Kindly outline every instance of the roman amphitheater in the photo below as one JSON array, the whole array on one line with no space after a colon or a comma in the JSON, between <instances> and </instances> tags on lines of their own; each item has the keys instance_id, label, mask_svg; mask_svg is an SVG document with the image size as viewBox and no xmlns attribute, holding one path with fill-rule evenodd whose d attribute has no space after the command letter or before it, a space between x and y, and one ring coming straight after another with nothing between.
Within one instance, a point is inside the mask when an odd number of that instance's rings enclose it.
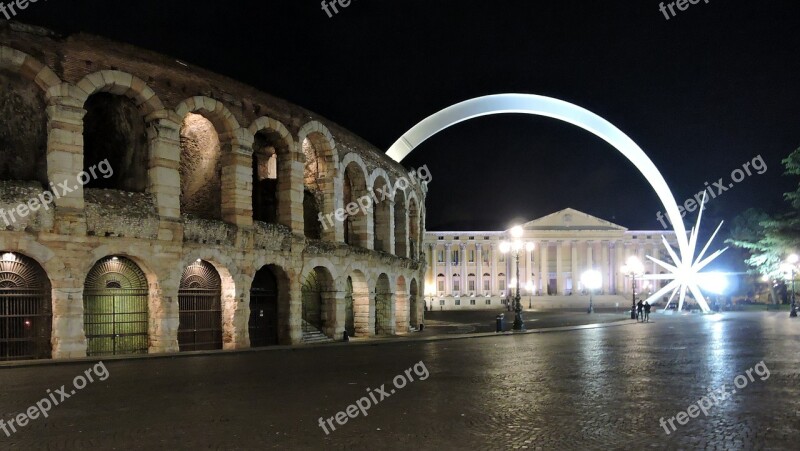
<instances>
[{"instance_id":1,"label":"roman amphitheater","mask_svg":"<svg viewBox=\"0 0 800 451\"><path fill-rule=\"evenodd\" d=\"M342 339L346 335L358 337L406 334L422 322L421 287L426 264L420 249L424 229L426 183L396 183L409 175L409 171L360 138L320 116L244 84L163 55L89 35L58 36L40 28L8 23L0 25L0 236L0 361L244 348ZM375 204L366 214L356 213L324 225L318 220L375 191L395 190L395 195ZM104 165L114 172L98 172Z\"/></svg>"}]
</instances>

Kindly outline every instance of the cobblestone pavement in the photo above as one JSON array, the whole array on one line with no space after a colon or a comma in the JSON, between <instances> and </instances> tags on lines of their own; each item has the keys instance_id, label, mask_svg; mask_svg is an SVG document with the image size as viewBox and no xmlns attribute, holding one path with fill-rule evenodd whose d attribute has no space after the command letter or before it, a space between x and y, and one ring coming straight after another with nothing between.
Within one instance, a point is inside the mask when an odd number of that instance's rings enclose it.
<instances>
[{"instance_id":1,"label":"cobblestone pavement","mask_svg":"<svg viewBox=\"0 0 800 451\"><path fill-rule=\"evenodd\" d=\"M504 331L511 331L515 314L504 309L491 310L434 311L425 313L425 327L422 333L411 335L415 336L432 336L446 334L478 333L495 332L496 328L496 315L504 314ZM599 309L589 316L584 308L572 310L551 310L537 311L527 310L523 311L523 318L527 329L536 329L615 322L629 318L629 311L609 309Z\"/></svg>"},{"instance_id":2,"label":"cobblestone pavement","mask_svg":"<svg viewBox=\"0 0 800 451\"><path fill-rule=\"evenodd\" d=\"M654 316L652 323L560 332L421 342L405 341L360 345L140 360L106 361L111 377L91 384L51 410L48 418L35 420L8 438L0 432L0 449L426 449L798 449L800 322L783 313L727 313L722 316ZM90 362L0 369L0 418L7 421L46 395L46 389L56 389L89 368ZM425 380L415 380L358 416L327 436L318 425L318 418L334 416L382 384L394 389L393 378L422 360L430 376ZM668 435L659 423L689 409L712 389L734 390L734 379L763 360L770 373L765 381L751 370L752 381L692 420Z\"/></svg>"}]
</instances>

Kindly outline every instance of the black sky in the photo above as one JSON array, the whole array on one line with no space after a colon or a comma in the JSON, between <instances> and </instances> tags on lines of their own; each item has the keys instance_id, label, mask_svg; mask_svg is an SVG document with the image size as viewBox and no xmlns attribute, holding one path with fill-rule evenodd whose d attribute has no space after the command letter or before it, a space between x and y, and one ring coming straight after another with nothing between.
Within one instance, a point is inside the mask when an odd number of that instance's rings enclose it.
<instances>
[{"instance_id":1,"label":"black sky","mask_svg":"<svg viewBox=\"0 0 800 451\"><path fill-rule=\"evenodd\" d=\"M158 51L232 77L317 112L385 149L419 120L451 104L481 95L509 92L542 94L573 102L604 117L635 139L661 170L680 202L721 177L728 183L731 172L760 154L768 167L766 173L747 178L709 204L709 218L729 220L751 205L772 210L785 207L780 195L797 182L782 175L780 160L800 145L800 3L793 1L712 0L693 5L667 22L654 0L525 0L355 0L337 16L328 19L317 0L218 1L57 1L34 3L16 19L66 33L84 31ZM499 229L571 206L631 228L660 229L655 215L661 204L636 169L611 147L580 129L548 119L520 116L497 116L475 120L449 129L423 144L403 162L412 168L427 164L433 176L428 203L428 229Z\"/></svg>"}]
</instances>

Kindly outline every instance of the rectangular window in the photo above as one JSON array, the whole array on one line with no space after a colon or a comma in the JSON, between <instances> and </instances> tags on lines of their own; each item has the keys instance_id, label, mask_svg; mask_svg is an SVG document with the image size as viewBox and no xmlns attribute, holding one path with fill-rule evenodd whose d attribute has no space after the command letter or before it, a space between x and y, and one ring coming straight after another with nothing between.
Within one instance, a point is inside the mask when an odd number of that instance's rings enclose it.
<instances>
[{"instance_id":1,"label":"rectangular window","mask_svg":"<svg viewBox=\"0 0 800 451\"><path fill-rule=\"evenodd\" d=\"M452 263L457 265L459 262L459 251L457 250L453 250L452 253L451 257L452 259Z\"/></svg>"},{"instance_id":2,"label":"rectangular window","mask_svg":"<svg viewBox=\"0 0 800 451\"><path fill-rule=\"evenodd\" d=\"M487 292L490 291L490 280L486 279L485 279L483 283L483 290Z\"/></svg>"},{"instance_id":3,"label":"rectangular window","mask_svg":"<svg viewBox=\"0 0 800 451\"><path fill-rule=\"evenodd\" d=\"M460 306L460 299L456 299L455 301L455 305L458 306Z\"/></svg>"},{"instance_id":4,"label":"rectangular window","mask_svg":"<svg viewBox=\"0 0 800 451\"><path fill-rule=\"evenodd\" d=\"M460 281L456 280L454 280L453 283L453 291L455 292L459 292L460 290Z\"/></svg>"},{"instance_id":5,"label":"rectangular window","mask_svg":"<svg viewBox=\"0 0 800 451\"><path fill-rule=\"evenodd\" d=\"M482 254L483 262L487 264L488 264L489 260L489 255L488 251Z\"/></svg>"},{"instance_id":6,"label":"rectangular window","mask_svg":"<svg viewBox=\"0 0 800 451\"><path fill-rule=\"evenodd\" d=\"M445 301L446 300L442 299L440 301L440 306L444 306L445 305Z\"/></svg>"},{"instance_id":7,"label":"rectangular window","mask_svg":"<svg viewBox=\"0 0 800 451\"><path fill-rule=\"evenodd\" d=\"M491 299L486 299L485 304L487 305L491 305Z\"/></svg>"},{"instance_id":8,"label":"rectangular window","mask_svg":"<svg viewBox=\"0 0 800 451\"><path fill-rule=\"evenodd\" d=\"M501 262L501 263L505 262L505 254L501 253L499 257L499 262Z\"/></svg>"},{"instance_id":9,"label":"rectangular window","mask_svg":"<svg viewBox=\"0 0 800 451\"><path fill-rule=\"evenodd\" d=\"M473 280L469 280L468 283L468 290L471 291L475 291L475 281Z\"/></svg>"},{"instance_id":10,"label":"rectangular window","mask_svg":"<svg viewBox=\"0 0 800 451\"><path fill-rule=\"evenodd\" d=\"M476 305L476 300L472 299L471 301L470 299L470 305Z\"/></svg>"},{"instance_id":11,"label":"rectangular window","mask_svg":"<svg viewBox=\"0 0 800 451\"><path fill-rule=\"evenodd\" d=\"M470 263L474 263L475 261L475 252L474 250L470 250L468 253L468 260Z\"/></svg>"},{"instance_id":12,"label":"rectangular window","mask_svg":"<svg viewBox=\"0 0 800 451\"><path fill-rule=\"evenodd\" d=\"M506 281L501 279L499 282L499 288L501 291L506 289L505 282Z\"/></svg>"},{"instance_id":13,"label":"rectangular window","mask_svg":"<svg viewBox=\"0 0 800 451\"><path fill-rule=\"evenodd\" d=\"M445 284L444 280L440 280L439 282L438 280L438 291L441 292L445 291Z\"/></svg>"},{"instance_id":14,"label":"rectangular window","mask_svg":"<svg viewBox=\"0 0 800 451\"><path fill-rule=\"evenodd\" d=\"M443 263L445 261L444 254L444 250L439 250L438 253L438 261L439 263Z\"/></svg>"}]
</instances>

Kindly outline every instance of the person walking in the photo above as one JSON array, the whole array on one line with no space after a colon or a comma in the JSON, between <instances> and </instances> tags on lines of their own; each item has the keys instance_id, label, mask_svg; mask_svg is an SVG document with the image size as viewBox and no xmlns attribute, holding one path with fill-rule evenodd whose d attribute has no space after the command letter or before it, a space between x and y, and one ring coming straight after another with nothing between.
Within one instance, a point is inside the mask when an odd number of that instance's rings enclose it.
<instances>
[{"instance_id":1,"label":"person walking","mask_svg":"<svg viewBox=\"0 0 800 451\"><path fill-rule=\"evenodd\" d=\"M644 308L644 320L645 322L649 322L649 315L651 308L651 304L650 306L649 302L645 301L643 308Z\"/></svg>"},{"instance_id":2,"label":"person walking","mask_svg":"<svg viewBox=\"0 0 800 451\"><path fill-rule=\"evenodd\" d=\"M638 304L637 302L637 321L643 321L643 304L642 300L639 300Z\"/></svg>"}]
</instances>

